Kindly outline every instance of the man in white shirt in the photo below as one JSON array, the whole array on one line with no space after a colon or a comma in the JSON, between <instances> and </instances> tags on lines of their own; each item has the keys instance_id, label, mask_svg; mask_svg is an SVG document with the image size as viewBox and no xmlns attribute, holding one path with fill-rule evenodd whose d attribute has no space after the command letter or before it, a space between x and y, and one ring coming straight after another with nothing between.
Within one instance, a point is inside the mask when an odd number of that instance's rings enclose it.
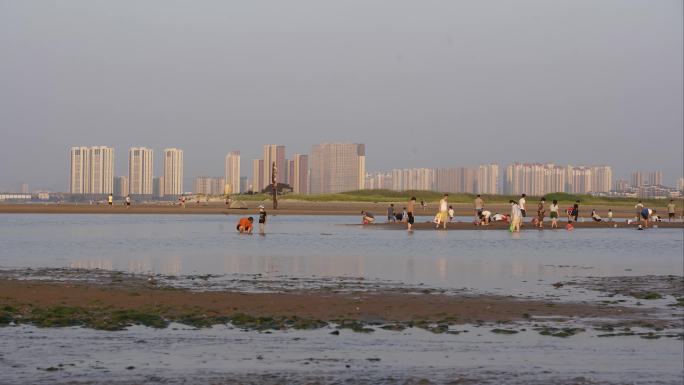
<instances>
[{"instance_id":1,"label":"man in white shirt","mask_svg":"<svg viewBox=\"0 0 684 385\"><path fill-rule=\"evenodd\" d=\"M442 226L443 224L443 229L446 229L446 225L448 216L448 194L444 194L443 198L440 200L439 205L438 221L436 225L436 229L438 229L441 222Z\"/></svg>"},{"instance_id":2,"label":"man in white shirt","mask_svg":"<svg viewBox=\"0 0 684 385\"><path fill-rule=\"evenodd\" d=\"M520 199L519 200L518 205L523 217L527 216L526 215L526 194L522 194Z\"/></svg>"}]
</instances>

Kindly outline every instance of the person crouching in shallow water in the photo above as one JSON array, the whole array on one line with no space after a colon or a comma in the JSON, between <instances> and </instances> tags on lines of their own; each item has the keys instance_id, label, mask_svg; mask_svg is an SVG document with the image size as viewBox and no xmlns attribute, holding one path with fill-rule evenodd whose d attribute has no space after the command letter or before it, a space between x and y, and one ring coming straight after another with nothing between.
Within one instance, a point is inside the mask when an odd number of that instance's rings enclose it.
<instances>
[{"instance_id":1,"label":"person crouching in shallow water","mask_svg":"<svg viewBox=\"0 0 684 385\"><path fill-rule=\"evenodd\" d=\"M487 226L490 224L492 215L491 211L487 210L483 210L480 212L479 221L481 226Z\"/></svg>"},{"instance_id":2,"label":"person crouching in shallow water","mask_svg":"<svg viewBox=\"0 0 684 385\"><path fill-rule=\"evenodd\" d=\"M242 235L242 233L251 234L253 229L253 217L244 217L239 220L239 221L236 228Z\"/></svg>"},{"instance_id":3,"label":"person crouching in shallow water","mask_svg":"<svg viewBox=\"0 0 684 385\"><path fill-rule=\"evenodd\" d=\"M259 233L262 235L266 234L265 233L265 226L267 218L267 214L265 210L264 206L260 205L259 208L259 221L258 219L259 227Z\"/></svg>"},{"instance_id":4,"label":"person crouching in shallow water","mask_svg":"<svg viewBox=\"0 0 684 385\"><path fill-rule=\"evenodd\" d=\"M373 214L369 212L364 210L365 211L361 211L362 217L362 224L366 225L367 224L372 224L375 222L375 218Z\"/></svg>"},{"instance_id":5,"label":"person crouching in shallow water","mask_svg":"<svg viewBox=\"0 0 684 385\"><path fill-rule=\"evenodd\" d=\"M510 200L509 202L511 206L511 217L510 215L511 220L510 231L513 232L519 232L523 216L520 207L516 201Z\"/></svg>"}]
</instances>

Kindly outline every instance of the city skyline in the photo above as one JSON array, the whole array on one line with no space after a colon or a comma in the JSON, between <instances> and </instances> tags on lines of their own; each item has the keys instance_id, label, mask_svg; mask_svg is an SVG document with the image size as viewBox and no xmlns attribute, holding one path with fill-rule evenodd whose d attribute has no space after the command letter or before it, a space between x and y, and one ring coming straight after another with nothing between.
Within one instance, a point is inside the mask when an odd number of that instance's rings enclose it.
<instances>
[{"instance_id":1,"label":"city skyline","mask_svg":"<svg viewBox=\"0 0 684 385\"><path fill-rule=\"evenodd\" d=\"M494 163L470 167L393 169L389 172L366 170L365 144L324 143L312 146L311 151L319 151L327 146L338 146L331 156L339 158L344 151L342 146L357 146L351 151L361 155L356 161L358 185L362 188L386 188L394 190L427 190L492 194L518 194L523 191L532 195L541 195L551 192L586 193L602 193L614 190L621 191L623 187L662 186L662 172L657 170L645 172L637 170L630 173L631 183L619 177L613 178L612 166L558 165L550 163L525 163L515 162L500 170L500 165ZM152 195L159 197L182 194L189 191L183 188L183 150L176 148L164 148L164 164L162 176L155 177L153 171L153 150L145 147L133 147L129 149L129 176L115 175L113 167L114 149L106 146L81 147L75 146L70 149L70 165L69 192L80 194L119 194L128 189L134 195L150 195L143 187L152 176ZM284 171L279 172L281 183L289 184L295 193L308 193L311 173L308 154L290 154L293 159L288 159L284 145L263 145L264 155L284 165ZM252 180L246 177L244 181L239 173L240 151L230 151L225 158L225 167L223 192L233 193L262 190L267 178L262 177L262 172L266 172L263 159L255 159L252 164ZM203 176L192 175L192 186L205 185L196 181ZM217 189L203 187L197 191L209 191L217 195ZM681 177L674 184L666 187L678 187L681 183ZM338 188L330 188L322 192L343 191ZM28 184L22 183L22 192L28 189ZM263 185L254 186L254 178ZM129 180L142 179L131 184ZM218 180L212 180L214 187ZM231 172L233 181L229 181ZM329 159L327 167L331 168Z\"/></svg>"}]
</instances>

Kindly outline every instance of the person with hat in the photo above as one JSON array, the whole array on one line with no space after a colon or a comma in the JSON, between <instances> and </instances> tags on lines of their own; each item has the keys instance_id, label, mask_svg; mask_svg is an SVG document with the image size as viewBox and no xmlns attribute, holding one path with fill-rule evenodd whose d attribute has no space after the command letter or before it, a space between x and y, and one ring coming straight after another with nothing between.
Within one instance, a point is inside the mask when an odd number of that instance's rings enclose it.
<instances>
[{"instance_id":1,"label":"person with hat","mask_svg":"<svg viewBox=\"0 0 684 385\"><path fill-rule=\"evenodd\" d=\"M259 221L258 219L259 227L259 233L262 235L266 234L265 233L265 226L267 217L267 213L263 205L261 205L257 208L259 208Z\"/></svg>"}]
</instances>

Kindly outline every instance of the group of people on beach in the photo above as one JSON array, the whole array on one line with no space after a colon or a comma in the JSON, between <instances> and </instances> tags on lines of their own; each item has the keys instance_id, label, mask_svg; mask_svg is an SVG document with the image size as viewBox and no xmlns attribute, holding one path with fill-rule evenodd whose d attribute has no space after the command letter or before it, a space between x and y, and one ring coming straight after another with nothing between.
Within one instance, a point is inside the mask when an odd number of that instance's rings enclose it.
<instances>
[{"instance_id":1,"label":"group of people on beach","mask_svg":"<svg viewBox=\"0 0 684 385\"><path fill-rule=\"evenodd\" d=\"M247 217L243 217L239 219L235 229L242 234L252 234L254 225L253 227L254 218L251 216ZM259 205L259 217L258 221L259 227L259 235L265 235L265 229L267 218L267 213L263 205Z\"/></svg>"},{"instance_id":2,"label":"group of people on beach","mask_svg":"<svg viewBox=\"0 0 684 385\"><path fill-rule=\"evenodd\" d=\"M527 194L522 194L518 200L509 200L511 208L510 215L495 213L485 208L485 202L479 193L474 200L475 218L474 225L486 226L498 221L510 223L510 232L519 232L528 214L527 209ZM563 210L560 207L559 202L555 199L548 205L545 197L541 197L537 204L536 213L532 218L531 223L535 228L544 228L544 222L547 212L551 221L550 228L558 228L558 222L563 213L567 218L566 229L573 230L572 222L578 222L580 214L580 200L575 201L573 205ZM399 221L407 223L407 230L412 232L415 219L414 214L416 198L412 197L401 212L397 212L393 203L387 207L387 223L393 223ZM436 229L446 229L447 223L452 221L455 215L454 207L448 204L448 194L444 194L438 205L438 210L433 220ZM636 211L636 221L641 221L644 227L648 227L649 222L660 221L660 217L656 215L656 210L645 207L640 200L635 207ZM592 209L590 217L593 222L613 222L613 211L609 208L606 218L601 217L596 209ZM361 212L363 224L375 224L375 215L365 210ZM673 200L667 205L669 222L674 220L676 207ZM425 204L421 200L421 205Z\"/></svg>"}]
</instances>

